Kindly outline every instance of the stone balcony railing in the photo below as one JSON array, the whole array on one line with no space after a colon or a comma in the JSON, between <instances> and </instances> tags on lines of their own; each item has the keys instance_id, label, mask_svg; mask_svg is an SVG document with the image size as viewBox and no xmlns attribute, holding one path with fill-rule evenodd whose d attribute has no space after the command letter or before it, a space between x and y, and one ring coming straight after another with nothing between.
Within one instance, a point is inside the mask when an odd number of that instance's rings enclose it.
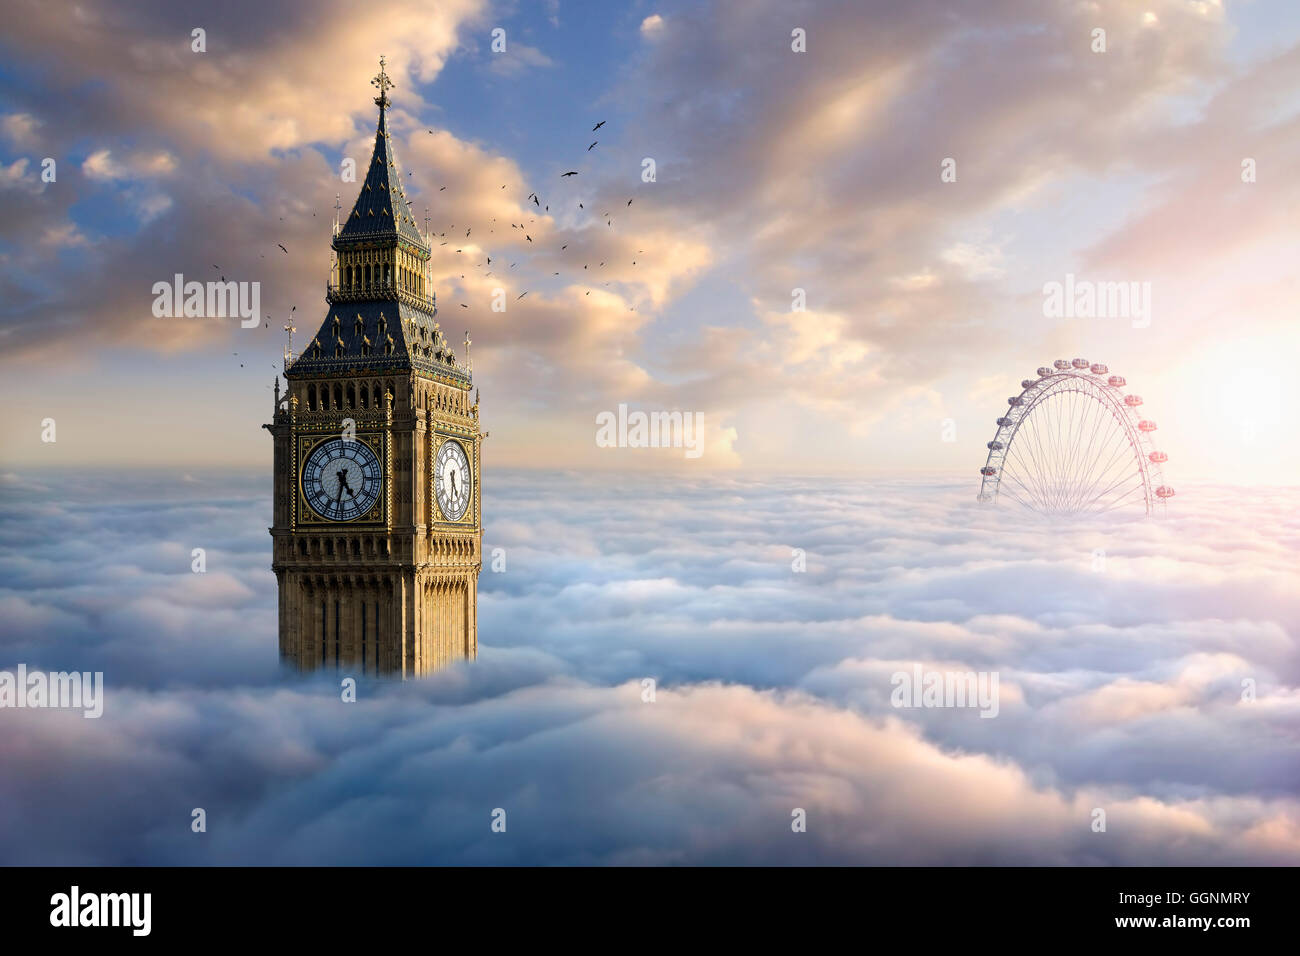
<instances>
[{"instance_id":1,"label":"stone balcony railing","mask_svg":"<svg viewBox=\"0 0 1300 956\"><path fill-rule=\"evenodd\" d=\"M397 286L392 283L372 283L365 285L358 285L347 287L327 282L326 300L331 304L374 300L378 298L396 298L412 306L423 310L431 314L436 314L436 296L422 294Z\"/></svg>"}]
</instances>

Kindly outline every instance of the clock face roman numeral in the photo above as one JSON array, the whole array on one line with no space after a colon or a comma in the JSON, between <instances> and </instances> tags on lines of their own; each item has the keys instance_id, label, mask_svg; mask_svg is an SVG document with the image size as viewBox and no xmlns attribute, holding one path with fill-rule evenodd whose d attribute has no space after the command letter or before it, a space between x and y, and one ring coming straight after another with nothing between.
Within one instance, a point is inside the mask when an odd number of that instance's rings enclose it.
<instances>
[{"instance_id":1,"label":"clock face roman numeral","mask_svg":"<svg viewBox=\"0 0 1300 956\"><path fill-rule=\"evenodd\" d=\"M455 440L447 439L439 447L436 458L433 479L435 497L445 520L458 521L464 516L468 508L473 487L469 463L463 447Z\"/></svg>"},{"instance_id":2,"label":"clock face roman numeral","mask_svg":"<svg viewBox=\"0 0 1300 956\"><path fill-rule=\"evenodd\" d=\"M307 458L302 470L302 487L305 500L315 513L328 520L349 521L366 514L378 500L382 485L381 465L373 450L364 441L335 438L318 444Z\"/></svg>"}]
</instances>

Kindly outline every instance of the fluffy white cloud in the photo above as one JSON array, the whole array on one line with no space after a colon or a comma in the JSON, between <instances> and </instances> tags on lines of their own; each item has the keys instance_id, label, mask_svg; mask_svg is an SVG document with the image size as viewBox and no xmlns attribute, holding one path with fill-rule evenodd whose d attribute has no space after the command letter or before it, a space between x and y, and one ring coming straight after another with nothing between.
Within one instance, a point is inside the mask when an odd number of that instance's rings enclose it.
<instances>
[{"instance_id":1,"label":"fluffy white cloud","mask_svg":"<svg viewBox=\"0 0 1300 956\"><path fill-rule=\"evenodd\" d=\"M1293 775L1300 710L1294 632L1300 613L1295 546L1278 517L1294 507L1294 497L1242 497L1223 487L1189 493L1163 522L1121 517L1081 530L975 506L969 485L917 480L836 481L720 479L685 481L532 473L490 475L486 548L504 547L508 570L481 576L480 660L410 684L364 684L356 706L339 702L337 675L288 679L275 672L275 583L267 568L265 477L133 478L119 506L91 511L92 479L7 477L0 603L6 624L0 664L106 670L110 691L100 721L46 711L10 712L22 731L0 739L0 798L17 810L0 833L5 859L21 862L231 862L1292 863L1300 861L1300 800ZM891 706L892 675L914 667L1000 674L1000 714ZM198 845L175 822L198 804L208 809L213 839ZM510 841L486 840L489 813L508 808ZM208 574L190 574L190 546L208 548ZM792 808L808 810L809 833L791 841ZM1107 810L1107 833L1090 831L1094 807ZM642 703L641 680L658 680L657 701ZM792 570L792 549L804 549L807 571ZM1256 682L1257 700L1242 700L1244 678ZM71 814L87 822L73 834L61 823ZM1094 548L1107 551L1105 570L1094 570Z\"/></svg>"}]
</instances>

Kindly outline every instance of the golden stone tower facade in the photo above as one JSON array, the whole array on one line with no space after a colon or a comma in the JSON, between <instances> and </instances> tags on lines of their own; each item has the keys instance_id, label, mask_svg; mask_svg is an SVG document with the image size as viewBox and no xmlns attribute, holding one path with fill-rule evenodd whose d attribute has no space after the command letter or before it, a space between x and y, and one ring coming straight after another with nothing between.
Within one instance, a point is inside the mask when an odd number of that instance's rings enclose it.
<instances>
[{"instance_id":1,"label":"golden stone tower facade","mask_svg":"<svg viewBox=\"0 0 1300 956\"><path fill-rule=\"evenodd\" d=\"M477 654L477 581L481 566L480 447L477 392L471 402L472 376L467 332L463 364L443 337L428 274L431 244L414 219L385 122L391 85L382 60L377 78L379 117L372 158L350 217L335 224L326 318L300 354L292 352L292 327L284 361L288 392L281 397L278 381L272 424L274 489L273 566L279 586L279 649L284 662L299 669L336 668L352 674L419 676Z\"/></svg>"}]
</instances>

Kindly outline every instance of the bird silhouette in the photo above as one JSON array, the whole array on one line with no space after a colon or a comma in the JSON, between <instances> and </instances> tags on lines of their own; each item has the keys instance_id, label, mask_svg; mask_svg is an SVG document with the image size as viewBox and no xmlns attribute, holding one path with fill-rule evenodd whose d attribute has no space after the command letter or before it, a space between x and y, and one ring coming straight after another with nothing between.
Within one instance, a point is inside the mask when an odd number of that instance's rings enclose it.
<instances>
[{"instance_id":1,"label":"bird silhouette","mask_svg":"<svg viewBox=\"0 0 1300 956\"><path fill-rule=\"evenodd\" d=\"M588 148L587 146L587 151L590 151L594 146L598 144L598 141L594 141Z\"/></svg>"},{"instance_id":2,"label":"bird silhouette","mask_svg":"<svg viewBox=\"0 0 1300 956\"><path fill-rule=\"evenodd\" d=\"M577 171L569 171L563 174L562 174L560 178L570 177L578 174Z\"/></svg>"},{"instance_id":3,"label":"bird silhouette","mask_svg":"<svg viewBox=\"0 0 1300 956\"><path fill-rule=\"evenodd\" d=\"M528 294L526 290L524 293L517 297L517 301L522 298Z\"/></svg>"},{"instance_id":4,"label":"bird silhouette","mask_svg":"<svg viewBox=\"0 0 1300 956\"><path fill-rule=\"evenodd\" d=\"M592 132L597 130L604 125L606 121L600 121L593 127Z\"/></svg>"},{"instance_id":5,"label":"bird silhouette","mask_svg":"<svg viewBox=\"0 0 1300 956\"><path fill-rule=\"evenodd\" d=\"M281 244L277 243L277 244L287 255L288 251L287 248L286 248Z\"/></svg>"}]
</instances>

